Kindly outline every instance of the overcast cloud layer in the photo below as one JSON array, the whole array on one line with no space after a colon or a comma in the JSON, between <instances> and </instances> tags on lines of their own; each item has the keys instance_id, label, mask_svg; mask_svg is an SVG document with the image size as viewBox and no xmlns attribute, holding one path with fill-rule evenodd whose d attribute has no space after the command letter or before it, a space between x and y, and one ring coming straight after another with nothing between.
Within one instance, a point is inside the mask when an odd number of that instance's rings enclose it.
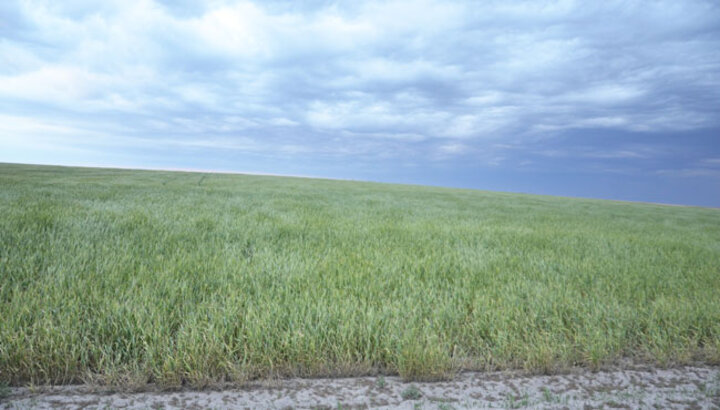
<instances>
[{"instance_id":1,"label":"overcast cloud layer","mask_svg":"<svg viewBox=\"0 0 720 410\"><path fill-rule=\"evenodd\" d=\"M516 191L720 206L720 2L704 1L506 2L391 1L373 2L285 1L27 1L0 2L0 161L66 164L249 171L433 184Z\"/></svg>"}]
</instances>

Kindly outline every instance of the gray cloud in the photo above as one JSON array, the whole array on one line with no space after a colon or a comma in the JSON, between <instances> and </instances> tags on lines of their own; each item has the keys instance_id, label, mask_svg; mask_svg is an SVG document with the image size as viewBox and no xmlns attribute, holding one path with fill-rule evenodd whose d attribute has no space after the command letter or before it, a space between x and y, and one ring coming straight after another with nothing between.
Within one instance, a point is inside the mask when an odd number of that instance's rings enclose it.
<instances>
[{"instance_id":1,"label":"gray cloud","mask_svg":"<svg viewBox=\"0 0 720 410\"><path fill-rule=\"evenodd\" d=\"M601 2L467 2L411 1L345 3L317 2L179 2L140 0L132 2L48 1L7 2L0 6L0 99L4 119L0 127L0 143L29 148L39 140L51 145L113 144L131 147L179 145L282 155L317 153L323 155L376 157L409 156L443 161L469 154L490 165L499 163L510 150L502 146L552 138L571 130L606 129L647 133L718 128L720 107L720 13L714 1ZM594 157L639 158L627 150L612 149L596 153Z\"/></svg>"}]
</instances>

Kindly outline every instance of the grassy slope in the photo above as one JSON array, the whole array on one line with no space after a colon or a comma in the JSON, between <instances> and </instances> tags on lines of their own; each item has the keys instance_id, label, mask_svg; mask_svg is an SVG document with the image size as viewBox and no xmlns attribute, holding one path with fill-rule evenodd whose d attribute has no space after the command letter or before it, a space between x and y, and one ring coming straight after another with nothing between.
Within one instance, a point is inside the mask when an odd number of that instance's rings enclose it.
<instances>
[{"instance_id":1,"label":"grassy slope","mask_svg":"<svg viewBox=\"0 0 720 410\"><path fill-rule=\"evenodd\" d=\"M114 384L151 381L170 386L275 375L347 375L387 372L417 379L438 378L457 368L519 368L548 372L567 365L598 366L625 357L654 362L720 361L720 210L394 185L272 177L0 165L0 383L65 383L93 377Z\"/></svg>"}]
</instances>

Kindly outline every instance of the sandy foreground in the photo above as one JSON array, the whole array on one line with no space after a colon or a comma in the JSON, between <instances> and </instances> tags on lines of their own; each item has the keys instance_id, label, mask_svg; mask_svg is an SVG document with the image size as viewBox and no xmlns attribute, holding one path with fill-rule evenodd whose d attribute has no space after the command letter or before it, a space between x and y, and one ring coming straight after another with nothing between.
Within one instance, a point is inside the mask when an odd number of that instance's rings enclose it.
<instances>
[{"instance_id":1,"label":"sandy foreground","mask_svg":"<svg viewBox=\"0 0 720 410\"><path fill-rule=\"evenodd\" d=\"M218 391L197 391L118 393L87 386L69 386L28 389L20 388L5 389L0 405L1 409L27 409L122 408L136 409L213 408L265 408L269 409L306 408L460 409L475 408L539 408L543 409L570 408L673 408L720 409L720 367L682 367L670 369L656 369L650 368L593 372L578 370L567 374L548 376L529 376L516 373L461 373L453 381L425 383L401 381L398 377L369 377L334 379L287 379L252 382L241 388Z\"/></svg>"}]
</instances>

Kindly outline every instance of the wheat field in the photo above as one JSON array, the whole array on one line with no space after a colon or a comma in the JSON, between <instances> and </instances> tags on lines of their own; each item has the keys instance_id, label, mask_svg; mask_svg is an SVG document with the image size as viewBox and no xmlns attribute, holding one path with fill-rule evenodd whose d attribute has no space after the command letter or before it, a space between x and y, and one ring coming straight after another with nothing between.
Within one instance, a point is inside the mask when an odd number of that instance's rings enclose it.
<instances>
[{"instance_id":1,"label":"wheat field","mask_svg":"<svg viewBox=\"0 0 720 410\"><path fill-rule=\"evenodd\" d=\"M126 387L154 383L164 387L201 386L266 377L398 374L409 380L446 379L459 370L523 369L548 374L574 366L595 368L627 361L664 365L698 362L720 364L720 210L401 185L283 177L58 167L0 164L0 383L16 385L94 382Z\"/></svg>"}]
</instances>

